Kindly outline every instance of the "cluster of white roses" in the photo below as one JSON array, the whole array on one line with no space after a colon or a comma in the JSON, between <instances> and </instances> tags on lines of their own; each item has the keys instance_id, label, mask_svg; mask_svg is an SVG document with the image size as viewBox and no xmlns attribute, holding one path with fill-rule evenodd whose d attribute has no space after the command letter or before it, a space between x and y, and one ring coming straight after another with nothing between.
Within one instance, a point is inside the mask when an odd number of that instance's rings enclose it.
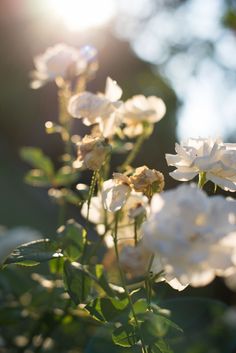
<instances>
[{"instance_id":1,"label":"cluster of white roses","mask_svg":"<svg viewBox=\"0 0 236 353\"><path fill-rule=\"evenodd\" d=\"M164 277L174 288L183 289L187 285L200 286L208 284L217 276L226 277L228 281L236 275L236 201L217 196L208 197L206 193L193 185L183 185L173 190L163 192L164 178L161 173L143 166L135 170L133 174L113 173L113 179L105 180L97 195L92 197L89 203L84 203L81 211L83 216L96 225L98 233L103 235L108 245L113 246L115 220L119 222L117 238L122 249L120 257L121 264L126 271L136 275L144 273L149 269L156 274L162 271ZM121 102L122 90L112 78L107 78L105 92L96 94L86 91L74 92L68 101L68 111L72 117L81 119L86 126L96 126L89 136L85 136L78 144L78 156L73 167L86 168L96 171L100 169L111 152L109 143L120 128L124 136L133 138L144 133L145 124L152 125L162 119L166 110L164 102L155 96L147 97L137 95L125 102ZM176 144L176 155L166 155L168 165L175 166L176 170L169 174L178 181L188 181L199 175L202 181L201 186L209 180L226 191L236 191L236 144L225 144L219 139L198 139L189 139L186 143ZM86 57L83 52L63 45L59 45L47 50L45 54L35 59L37 83L49 80L54 80L59 77L65 80L71 79L71 72L76 77L88 72L91 62L96 62L94 50ZM37 86L34 80L33 86Z\"/></svg>"}]
</instances>

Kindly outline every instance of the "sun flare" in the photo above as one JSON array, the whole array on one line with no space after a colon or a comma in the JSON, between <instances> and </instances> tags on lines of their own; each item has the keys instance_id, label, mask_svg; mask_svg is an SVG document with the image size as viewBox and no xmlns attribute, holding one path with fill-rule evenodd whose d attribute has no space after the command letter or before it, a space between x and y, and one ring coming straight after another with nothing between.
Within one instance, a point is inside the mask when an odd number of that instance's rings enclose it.
<instances>
[{"instance_id":1,"label":"sun flare","mask_svg":"<svg viewBox=\"0 0 236 353\"><path fill-rule=\"evenodd\" d=\"M97 27L103 25L111 19L115 12L115 5L113 0L49 0L51 9L56 15L60 17L68 28L73 31L81 31L86 30L92 27Z\"/></svg>"}]
</instances>

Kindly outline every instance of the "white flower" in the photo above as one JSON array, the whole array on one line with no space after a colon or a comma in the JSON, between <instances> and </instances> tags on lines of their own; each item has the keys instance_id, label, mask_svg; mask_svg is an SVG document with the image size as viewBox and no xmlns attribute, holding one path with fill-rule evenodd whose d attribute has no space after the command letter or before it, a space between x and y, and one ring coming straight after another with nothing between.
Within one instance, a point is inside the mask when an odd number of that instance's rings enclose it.
<instances>
[{"instance_id":1,"label":"white flower","mask_svg":"<svg viewBox=\"0 0 236 353\"><path fill-rule=\"evenodd\" d=\"M166 154L166 158L168 165L178 168L169 174L173 177L173 178L180 181L187 181L192 179L201 172L205 173L205 179L211 181L226 191L236 191L236 144L225 144L219 139L190 138L186 141L176 145L175 149L177 153L176 155Z\"/></svg>"},{"instance_id":2,"label":"white flower","mask_svg":"<svg viewBox=\"0 0 236 353\"><path fill-rule=\"evenodd\" d=\"M143 242L146 247L155 254L160 255L165 271L165 276L167 280L177 278L181 284L185 285L189 283L194 286L200 286L208 284L214 279L215 275L225 275L233 265L233 253L234 249L232 239L228 238L232 232L236 231L235 217L236 213L236 202L227 200L220 196L216 196L210 198L202 191L193 186L183 185L176 189L154 196L151 203L151 213L149 218L143 227Z\"/></svg>"},{"instance_id":3,"label":"white flower","mask_svg":"<svg viewBox=\"0 0 236 353\"><path fill-rule=\"evenodd\" d=\"M115 177L104 182L103 184L102 193L102 197L103 205L106 210L110 212L114 212L118 211L123 207L127 200L130 194L131 190L131 188L129 184L129 178L124 176L123 174L115 173Z\"/></svg>"},{"instance_id":4,"label":"white flower","mask_svg":"<svg viewBox=\"0 0 236 353\"><path fill-rule=\"evenodd\" d=\"M163 270L163 265L160 258L156 256L151 260L153 254L144 247L142 241L137 244L137 246L133 246L124 244L121 250L120 255L120 263L124 271L128 273L132 277L145 276L147 272L149 267L150 261L152 261L150 270L154 276L155 275L160 274ZM157 278L157 282L165 281L173 288L180 291L186 288L187 285L182 285L176 278L168 279L167 281L163 274Z\"/></svg>"},{"instance_id":5,"label":"white flower","mask_svg":"<svg viewBox=\"0 0 236 353\"><path fill-rule=\"evenodd\" d=\"M28 228L22 227L18 227L10 230L2 230L0 234L0 264L2 264L10 253L18 246L41 238L40 233L34 230Z\"/></svg>"},{"instance_id":6,"label":"white flower","mask_svg":"<svg viewBox=\"0 0 236 353\"><path fill-rule=\"evenodd\" d=\"M134 226L135 218L144 215L148 212L148 198L142 195L141 193L131 192L123 206L119 219L118 228L118 232L117 237L119 241L124 243L128 241L128 243L134 243ZM96 197L92 197L90 205L89 221L95 224L98 234L102 235L105 231L105 224L109 225L109 230L106 234L105 240L108 247L113 247L113 240L112 236L114 229L115 213L106 211L103 206L102 195L98 194ZM86 218L87 216L87 203L84 203L82 207L81 212L82 216ZM138 239L140 239L142 235L139 228L137 232Z\"/></svg>"},{"instance_id":7,"label":"white flower","mask_svg":"<svg viewBox=\"0 0 236 353\"><path fill-rule=\"evenodd\" d=\"M59 77L65 80L73 78L86 71L90 63L96 55L96 50L91 48L90 52L84 48L78 50L65 44L57 44L56 46L50 47L41 55L35 57L34 60L36 71L33 72L33 80L31 84L31 87L36 89L42 86L45 82L54 80Z\"/></svg>"},{"instance_id":8,"label":"white flower","mask_svg":"<svg viewBox=\"0 0 236 353\"><path fill-rule=\"evenodd\" d=\"M122 108L123 121L126 125L124 132L127 136L132 137L142 134L143 130L143 123L145 122L153 124L161 120L165 114L166 110L166 107L162 99L157 97L153 96L146 97L142 95L136 95L130 99L125 102Z\"/></svg>"},{"instance_id":9,"label":"white flower","mask_svg":"<svg viewBox=\"0 0 236 353\"><path fill-rule=\"evenodd\" d=\"M74 117L83 119L83 123L89 126L93 124L98 123L101 131L104 137L108 137L114 134L115 130L120 123L119 109L122 103L123 102L119 101L122 94L122 91L115 81L108 77L106 83L105 94L94 94L86 91L79 94L73 96L70 100L68 106L68 110L70 114Z\"/></svg>"}]
</instances>

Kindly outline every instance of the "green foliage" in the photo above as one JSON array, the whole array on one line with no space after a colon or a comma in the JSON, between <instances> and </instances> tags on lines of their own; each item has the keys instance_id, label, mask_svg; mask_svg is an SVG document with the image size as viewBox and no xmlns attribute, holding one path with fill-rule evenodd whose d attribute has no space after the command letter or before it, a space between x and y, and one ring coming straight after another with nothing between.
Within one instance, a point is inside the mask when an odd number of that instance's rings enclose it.
<instances>
[{"instance_id":1,"label":"green foliage","mask_svg":"<svg viewBox=\"0 0 236 353\"><path fill-rule=\"evenodd\" d=\"M132 325L128 323L126 324L121 326L117 328L115 328L112 334L112 338L114 343L120 346L125 347L130 347L134 346L139 340L141 338L137 335L136 328Z\"/></svg>"},{"instance_id":2,"label":"green foliage","mask_svg":"<svg viewBox=\"0 0 236 353\"><path fill-rule=\"evenodd\" d=\"M51 183L50 179L42 170L38 169L31 169L25 176L25 182L33 186L38 187L50 187Z\"/></svg>"},{"instance_id":3,"label":"green foliage","mask_svg":"<svg viewBox=\"0 0 236 353\"><path fill-rule=\"evenodd\" d=\"M77 260L82 256L84 248L86 235L86 231L81 225L77 223L73 220L69 220L66 224L65 226L60 227L57 233L57 240L63 250L64 255L71 261L75 261Z\"/></svg>"},{"instance_id":4,"label":"green foliage","mask_svg":"<svg viewBox=\"0 0 236 353\"><path fill-rule=\"evenodd\" d=\"M70 297L76 305L87 302L88 298L91 293L91 279L90 277L85 275L83 271L73 264L68 261L65 261L64 266L64 281L65 289L67 290Z\"/></svg>"},{"instance_id":5,"label":"green foliage","mask_svg":"<svg viewBox=\"0 0 236 353\"><path fill-rule=\"evenodd\" d=\"M94 318L100 321L107 322L107 323L112 322L120 322L120 323L127 320L130 312L130 307L129 307L127 298L123 299L123 300L118 298L100 297L102 298L97 298L87 304L85 308Z\"/></svg>"},{"instance_id":6,"label":"green foliage","mask_svg":"<svg viewBox=\"0 0 236 353\"><path fill-rule=\"evenodd\" d=\"M78 175L79 175L78 171L73 168L69 166L64 166L58 170L53 180L53 185L58 187L59 186L65 186L70 185L74 183L78 180Z\"/></svg>"},{"instance_id":7,"label":"green foliage","mask_svg":"<svg viewBox=\"0 0 236 353\"><path fill-rule=\"evenodd\" d=\"M96 297L101 290L108 295L114 295L114 291L110 286L107 281L104 273L103 266L99 264L95 265L83 265L77 262L73 262L65 261L64 266L64 280L65 286L72 300L77 304L81 303L85 303L92 299L92 297Z\"/></svg>"},{"instance_id":8,"label":"green foliage","mask_svg":"<svg viewBox=\"0 0 236 353\"><path fill-rule=\"evenodd\" d=\"M41 170L42 171L48 176L52 176L54 173L54 169L52 161L46 156L43 153L41 149L32 147L25 147L21 149L20 154L22 158L23 159L31 165L36 168Z\"/></svg>"},{"instance_id":9,"label":"green foliage","mask_svg":"<svg viewBox=\"0 0 236 353\"><path fill-rule=\"evenodd\" d=\"M16 248L10 256L6 259L5 263L6 265L13 264L18 264L26 266L33 266L43 262L48 261L52 259L62 255L58 249L56 243L55 243L48 239L40 239L42 240L37 240L20 246Z\"/></svg>"}]
</instances>

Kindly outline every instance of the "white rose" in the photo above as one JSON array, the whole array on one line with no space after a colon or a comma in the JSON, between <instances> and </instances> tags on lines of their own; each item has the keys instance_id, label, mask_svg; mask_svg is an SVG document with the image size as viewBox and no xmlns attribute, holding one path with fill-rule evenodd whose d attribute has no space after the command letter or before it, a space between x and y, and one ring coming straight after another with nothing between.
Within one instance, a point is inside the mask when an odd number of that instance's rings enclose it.
<instances>
[{"instance_id":1,"label":"white rose","mask_svg":"<svg viewBox=\"0 0 236 353\"><path fill-rule=\"evenodd\" d=\"M73 96L70 100L68 106L68 110L70 114L74 117L83 119L83 123L89 126L93 124L98 123L102 134L104 137L108 137L114 134L115 130L120 123L119 109L122 103L123 102L119 101L122 94L122 91L115 81L108 77L106 83L105 94L94 94L86 91Z\"/></svg>"},{"instance_id":2,"label":"white rose","mask_svg":"<svg viewBox=\"0 0 236 353\"><path fill-rule=\"evenodd\" d=\"M216 274L222 275L233 266L233 255L234 249L233 242L226 241L228 236L236 230L235 218L236 210L236 202L227 200L220 196L210 198L202 191L193 186L183 185L176 189L154 196L151 203L151 207L150 216L143 227L143 242L146 247L155 254L160 256L164 266L166 280L176 278L184 285L189 283L195 286L201 286L210 283L214 278Z\"/></svg>"},{"instance_id":3,"label":"white rose","mask_svg":"<svg viewBox=\"0 0 236 353\"><path fill-rule=\"evenodd\" d=\"M157 97L153 96L146 97L142 95L137 95L129 99L125 102L122 108L123 121L126 125L124 132L127 136L132 137L142 134L143 130L143 123L146 122L153 124L161 120L166 112L166 107L162 99Z\"/></svg>"},{"instance_id":4,"label":"white rose","mask_svg":"<svg viewBox=\"0 0 236 353\"><path fill-rule=\"evenodd\" d=\"M236 144L224 144L220 139L200 138L195 139L191 138L186 141L176 145L176 155L166 154L166 158L168 165L178 168L169 174L173 177L173 178L180 181L187 181L192 179L200 173L205 173L206 182L208 179L226 191L236 191Z\"/></svg>"}]
</instances>

